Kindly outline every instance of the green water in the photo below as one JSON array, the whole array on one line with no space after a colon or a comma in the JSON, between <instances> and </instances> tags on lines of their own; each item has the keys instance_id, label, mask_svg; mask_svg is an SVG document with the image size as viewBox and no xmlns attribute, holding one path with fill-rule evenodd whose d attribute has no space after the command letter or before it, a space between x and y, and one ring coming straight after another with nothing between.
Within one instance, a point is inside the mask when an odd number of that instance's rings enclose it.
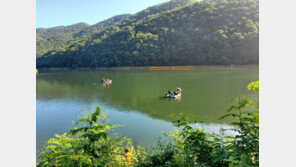
<instances>
[{"instance_id":1,"label":"green water","mask_svg":"<svg viewBox=\"0 0 296 167\"><path fill-rule=\"evenodd\" d=\"M37 91L36 114L37 120L36 124L37 128L37 149L40 149L46 140L56 133L62 134L71 127L69 121L74 120L81 111L85 109L90 110L97 105L101 105L103 110L108 111L111 123L122 124L126 124L126 126L119 128L116 132L122 135L132 138L135 143L148 147L153 146L159 136L162 136L161 131L165 132L173 129L172 124L169 122L174 119L171 115L181 113L190 114L192 119L203 121L204 124L195 125L204 128L210 132L218 132L222 126L228 126L231 120L227 119L222 121L217 120L231 104L231 98L241 96L250 96L253 98L257 98L250 92L246 88L249 82L258 80L258 68L242 68L240 69L201 69L181 71L159 71L137 70L106 70L96 71L92 70L84 71L40 71L37 75ZM182 88L182 98L179 100L169 100L163 97L169 89L173 90L177 87ZM102 77L112 79L113 83L109 85L104 85L98 82Z\"/></svg>"}]
</instances>

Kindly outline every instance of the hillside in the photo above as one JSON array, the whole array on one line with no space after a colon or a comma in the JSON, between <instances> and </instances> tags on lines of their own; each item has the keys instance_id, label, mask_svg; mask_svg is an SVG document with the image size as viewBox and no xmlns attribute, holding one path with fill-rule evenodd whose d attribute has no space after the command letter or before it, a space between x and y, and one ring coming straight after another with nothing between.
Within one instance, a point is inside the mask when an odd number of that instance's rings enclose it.
<instances>
[{"instance_id":1,"label":"hillside","mask_svg":"<svg viewBox=\"0 0 296 167\"><path fill-rule=\"evenodd\" d=\"M148 17L155 14L175 9L182 7L186 5L189 5L194 3L198 1L196 0L169 0L171 1L148 7L148 8L137 13L131 16L127 19L121 24L118 26L121 27L129 25L130 25Z\"/></svg>"},{"instance_id":2,"label":"hillside","mask_svg":"<svg viewBox=\"0 0 296 167\"><path fill-rule=\"evenodd\" d=\"M66 44L71 40L73 40L76 38L91 34L97 32L113 25L122 21L130 16L129 14L122 14L124 15L120 15L112 17L96 24L91 26L85 23L80 23L68 26L61 26L50 28L40 28L36 29L36 39L37 53L37 57L39 57L48 52L52 50L61 49L63 49Z\"/></svg>"},{"instance_id":3,"label":"hillside","mask_svg":"<svg viewBox=\"0 0 296 167\"><path fill-rule=\"evenodd\" d=\"M79 23L77 24L76 24L68 26L61 26L50 28L37 28L36 30L36 34L42 38L40 39L43 39L53 37L60 34L68 34L78 32L90 26L91 25L89 25L85 23Z\"/></svg>"},{"instance_id":4,"label":"hillside","mask_svg":"<svg viewBox=\"0 0 296 167\"><path fill-rule=\"evenodd\" d=\"M163 3L150 7L145 10L141 11L134 15L126 14L118 15L105 20L94 25L90 26L89 25L84 27L80 26L76 26L75 30L75 25L67 26L62 26L46 29L39 28L36 32L37 50L37 57L40 57L47 53L51 51L61 50L64 51L67 46L65 45L69 44L69 41L77 41L84 40L93 34L97 33L102 30L115 24L118 24L124 20L126 21L118 26L124 26L132 24L144 18L157 13L165 11L184 6L185 5L194 3L197 0L171 0L171 1ZM70 32L66 30L73 30ZM80 23L76 25L80 25Z\"/></svg>"},{"instance_id":5,"label":"hillside","mask_svg":"<svg viewBox=\"0 0 296 167\"><path fill-rule=\"evenodd\" d=\"M58 67L95 67L138 66L161 65L215 65L238 64L257 64L259 60L259 15L258 8L259 4L258 0L211 0L198 2L179 0L172 0L172 1L151 7L127 18L118 24L109 27L97 32L87 32L83 35L71 40L61 47L43 54L42 57L37 58L37 68Z\"/></svg>"},{"instance_id":6,"label":"hillside","mask_svg":"<svg viewBox=\"0 0 296 167\"><path fill-rule=\"evenodd\" d=\"M81 30L82 31L77 32L74 34L73 35L74 37L78 37L90 35L94 33L96 33L102 30L115 24L119 23L124 20L131 16L131 14L121 14L123 15L118 15L110 18L98 23Z\"/></svg>"}]
</instances>

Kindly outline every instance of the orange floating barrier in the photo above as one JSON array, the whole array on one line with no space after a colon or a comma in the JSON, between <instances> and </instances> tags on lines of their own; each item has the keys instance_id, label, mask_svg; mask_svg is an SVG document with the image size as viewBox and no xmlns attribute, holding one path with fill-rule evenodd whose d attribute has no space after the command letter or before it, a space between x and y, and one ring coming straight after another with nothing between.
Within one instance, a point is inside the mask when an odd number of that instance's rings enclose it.
<instances>
[{"instance_id":1,"label":"orange floating barrier","mask_svg":"<svg viewBox=\"0 0 296 167\"><path fill-rule=\"evenodd\" d=\"M149 68L149 70L190 70L194 69L194 66L152 66L147 68Z\"/></svg>"}]
</instances>

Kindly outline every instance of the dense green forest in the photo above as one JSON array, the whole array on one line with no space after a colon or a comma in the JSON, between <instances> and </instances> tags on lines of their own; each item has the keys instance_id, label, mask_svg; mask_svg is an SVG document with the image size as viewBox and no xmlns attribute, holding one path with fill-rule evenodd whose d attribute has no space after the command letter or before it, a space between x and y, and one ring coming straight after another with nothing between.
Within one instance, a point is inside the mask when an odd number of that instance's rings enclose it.
<instances>
[{"instance_id":1,"label":"dense green forest","mask_svg":"<svg viewBox=\"0 0 296 167\"><path fill-rule=\"evenodd\" d=\"M169 65L218 65L241 64L258 64L259 60L259 14L258 10L259 4L259 0L207 0L203 1L185 0L171 0L171 1L148 8L133 15L121 15L116 19L107 20L92 26L81 23L73 26L48 29L41 29L37 30L37 68L62 67L68 67L72 68L81 67L109 67L132 66Z\"/></svg>"},{"instance_id":2,"label":"dense green forest","mask_svg":"<svg viewBox=\"0 0 296 167\"><path fill-rule=\"evenodd\" d=\"M52 50L61 49L63 50L64 46L65 45L71 40L73 40L82 36L97 32L113 25L125 19L131 15L128 14L125 14L121 15L115 16L91 26L85 23L80 23L68 26L62 26L51 28L46 29L44 28L39 28L36 30L37 52L37 57L39 57L44 54Z\"/></svg>"}]
</instances>

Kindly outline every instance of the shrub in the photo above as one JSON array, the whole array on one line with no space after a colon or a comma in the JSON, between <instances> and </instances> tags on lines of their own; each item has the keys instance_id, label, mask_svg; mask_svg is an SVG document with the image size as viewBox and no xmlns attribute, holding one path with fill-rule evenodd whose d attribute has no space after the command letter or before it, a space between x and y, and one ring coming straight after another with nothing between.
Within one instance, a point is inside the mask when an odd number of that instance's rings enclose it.
<instances>
[{"instance_id":1,"label":"shrub","mask_svg":"<svg viewBox=\"0 0 296 167\"><path fill-rule=\"evenodd\" d=\"M131 161L129 165L135 164L144 157L145 153L144 149L140 147L134 149L129 138L117 136L115 133L111 135L112 129L119 127L119 125L115 125L109 124L106 120L106 114L101 112L101 107L98 105L95 111L96 112L87 114L75 123L73 129L69 132L62 135L55 135L55 138L52 138L47 141L43 149L38 152L41 161L37 166L46 166L50 167L57 166L124 166L128 165L125 157L124 156L124 148L129 148L133 155Z\"/></svg>"}]
</instances>

